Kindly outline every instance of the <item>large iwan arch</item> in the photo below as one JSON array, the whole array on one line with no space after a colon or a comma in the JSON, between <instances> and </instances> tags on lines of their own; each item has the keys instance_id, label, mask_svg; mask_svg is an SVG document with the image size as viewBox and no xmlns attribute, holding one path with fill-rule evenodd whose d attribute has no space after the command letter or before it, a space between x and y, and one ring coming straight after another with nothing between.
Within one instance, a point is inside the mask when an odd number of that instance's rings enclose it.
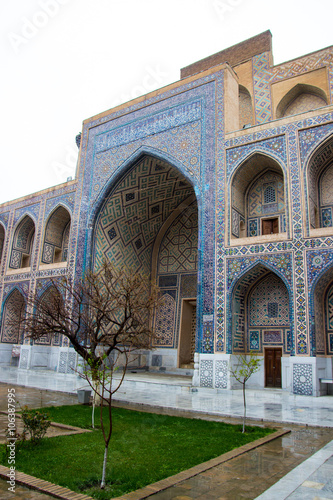
<instances>
[{"instance_id":1,"label":"large iwan arch","mask_svg":"<svg viewBox=\"0 0 333 500\"><path fill-rule=\"evenodd\" d=\"M92 267L97 271L105 257L118 265L125 265L135 271L140 270L157 282L165 298L164 305L155 321L158 336L149 363L157 368L161 366L179 367L192 365L196 317L195 309L197 296L198 248L198 211L197 202L193 186L183 174L168 162L149 155L144 155L139 158L115 181L106 195L97 215L94 228L92 259ZM186 316L191 316L191 327L184 320ZM182 338L182 355L179 355L180 338Z\"/></svg>"}]
</instances>

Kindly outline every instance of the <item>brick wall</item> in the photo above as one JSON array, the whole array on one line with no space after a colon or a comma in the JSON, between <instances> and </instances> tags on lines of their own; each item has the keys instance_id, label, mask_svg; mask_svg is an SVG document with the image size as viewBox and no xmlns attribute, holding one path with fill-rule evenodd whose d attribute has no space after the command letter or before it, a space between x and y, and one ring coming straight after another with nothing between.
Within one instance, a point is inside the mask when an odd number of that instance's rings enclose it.
<instances>
[{"instance_id":1,"label":"brick wall","mask_svg":"<svg viewBox=\"0 0 333 500\"><path fill-rule=\"evenodd\" d=\"M272 36L269 30L249 39L224 50L201 60L181 69L181 79L185 78L206 70L214 66L227 62L232 66L235 66L247 60L256 55L266 52L271 52L272 46Z\"/></svg>"}]
</instances>

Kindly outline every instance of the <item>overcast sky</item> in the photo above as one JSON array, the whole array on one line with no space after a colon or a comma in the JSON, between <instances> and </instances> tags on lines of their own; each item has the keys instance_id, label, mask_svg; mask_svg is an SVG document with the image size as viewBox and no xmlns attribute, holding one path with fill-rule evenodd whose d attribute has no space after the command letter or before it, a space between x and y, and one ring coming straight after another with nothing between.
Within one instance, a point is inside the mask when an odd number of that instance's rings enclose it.
<instances>
[{"instance_id":1,"label":"overcast sky","mask_svg":"<svg viewBox=\"0 0 333 500\"><path fill-rule=\"evenodd\" d=\"M77 155L75 137L81 130L83 120L128 100L178 80L180 68L269 29L273 36L273 52L275 65L333 44L332 26L333 0L135 0L0 0L1 64L0 93L2 117L1 122L1 166L0 203L14 199L63 182L70 176L74 177Z\"/></svg>"}]
</instances>

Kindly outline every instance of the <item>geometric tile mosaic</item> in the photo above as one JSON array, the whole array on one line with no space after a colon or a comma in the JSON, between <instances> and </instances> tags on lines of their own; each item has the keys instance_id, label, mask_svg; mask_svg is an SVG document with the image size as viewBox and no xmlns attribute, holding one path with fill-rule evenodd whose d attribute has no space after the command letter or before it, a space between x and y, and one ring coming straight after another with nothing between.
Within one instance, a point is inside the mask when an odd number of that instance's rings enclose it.
<instances>
[{"instance_id":1,"label":"geometric tile mosaic","mask_svg":"<svg viewBox=\"0 0 333 500\"><path fill-rule=\"evenodd\" d=\"M19 328L17 323L24 312L25 306L25 302L23 297L21 293L15 288L6 300L2 316L2 329L1 342L6 343L17 344L20 340L20 333Z\"/></svg>"},{"instance_id":2,"label":"geometric tile mosaic","mask_svg":"<svg viewBox=\"0 0 333 500\"><path fill-rule=\"evenodd\" d=\"M312 387L313 381L312 365L303 363L295 363L293 366L293 390L294 394L303 395L312 395L313 391Z\"/></svg>"},{"instance_id":3,"label":"geometric tile mosaic","mask_svg":"<svg viewBox=\"0 0 333 500\"><path fill-rule=\"evenodd\" d=\"M197 323L196 350L202 353L241 351L246 347L261 353L266 346L277 345L284 348L284 354L315 356L333 352L331 287L333 280L333 228L333 166L333 112L321 108L316 114L310 110L325 104L319 96L291 93L295 100L272 101L274 84L290 86L294 77L310 78L318 69L328 75L325 90L328 106L333 100L333 50L326 49L273 67L270 53L257 54L246 63L251 67L252 85L240 88L241 97L239 104L241 123L249 128L230 129L226 108L224 75L233 76L225 68L197 75L85 122L80 143L81 153L77 180L0 207L0 229L2 325L10 315L10 296L28 290L46 292L53 276L79 275L94 261L98 265L104 255L132 267L150 272L156 237L162 228L159 267L156 277L162 286L166 301L159 321L161 346L177 347L181 300L197 297ZM227 366L225 361L200 360L200 378L202 386L226 388ZM297 362L293 367L294 391L300 394L312 394L312 366ZM282 237L261 238L263 219L275 218ZM68 373L75 360L67 353L62 353L60 370ZM20 340L6 327L1 333L6 342ZM57 260L67 260L68 267L44 266L39 269L39 263L50 264ZM44 340L46 345L62 345L60 335ZM256 242L231 242L231 234L236 238L254 237ZM165 223L180 206L180 211L166 230ZM57 212L66 216L67 226L58 223ZM323 226L325 236L313 236L318 226ZM287 121L275 119L278 113L290 115ZM269 272L270 279L265 283L265 274ZM243 185L236 194L232 189Z\"/></svg>"},{"instance_id":4,"label":"geometric tile mosaic","mask_svg":"<svg viewBox=\"0 0 333 500\"><path fill-rule=\"evenodd\" d=\"M217 388L226 389L227 387L228 375L228 361L224 360L216 360L215 365L215 376L214 387Z\"/></svg>"},{"instance_id":5,"label":"geometric tile mosaic","mask_svg":"<svg viewBox=\"0 0 333 500\"><path fill-rule=\"evenodd\" d=\"M212 388L213 386L213 360L202 360L200 363L200 386L203 387L208 387Z\"/></svg>"},{"instance_id":6,"label":"geometric tile mosaic","mask_svg":"<svg viewBox=\"0 0 333 500\"><path fill-rule=\"evenodd\" d=\"M163 300L162 304L159 308L157 316L155 320L156 336L153 345L161 347L166 346L173 347L174 343L174 334L175 328L176 310L177 310L175 298L168 293L166 291L163 295Z\"/></svg>"},{"instance_id":7,"label":"geometric tile mosaic","mask_svg":"<svg viewBox=\"0 0 333 500\"><path fill-rule=\"evenodd\" d=\"M142 268L146 272L150 273L150 262L152 247L156 236L163 224L172 212L193 193L193 189L189 182L166 163L147 157L142 160L122 179L106 200L98 218L95 233L95 266L99 267L104 257L112 259L117 264L123 264L134 270ZM179 256L179 260L185 261L187 255Z\"/></svg>"}]
</instances>

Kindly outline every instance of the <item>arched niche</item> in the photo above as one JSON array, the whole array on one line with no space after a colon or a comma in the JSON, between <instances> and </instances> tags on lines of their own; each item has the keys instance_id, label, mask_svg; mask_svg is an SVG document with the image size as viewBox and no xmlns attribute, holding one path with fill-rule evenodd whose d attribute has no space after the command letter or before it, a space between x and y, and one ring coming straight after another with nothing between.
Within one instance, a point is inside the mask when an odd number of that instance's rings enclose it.
<instances>
[{"instance_id":1,"label":"arched niche","mask_svg":"<svg viewBox=\"0 0 333 500\"><path fill-rule=\"evenodd\" d=\"M48 309L50 307L54 309L55 316L56 314L56 309L59 303L62 304L64 299L60 296L58 289L53 285L49 285L46 289L42 291L38 301L41 305L42 311L44 303ZM46 334L34 341L34 345L60 345L60 336L58 332L53 334Z\"/></svg>"},{"instance_id":2,"label":"arched niche","mask_svg":"<svg viewBox=\"0 0 333 500\"><path fill-rule=\"evenodd\" d=\"M14 289L7 298L4 305L2 318L1 333L1 342L3 343L18 344L21 339L20 339L22 332L21 320L24 314L26 305L25 301L23 296L18 289Z\"/></svg>"},{"instance_id":3,"label":"arched niche","mask_svg":"<svg viewBox=\"0 0 333 500\"><path fill-rule=\"evenodd\" d=\"M281 347L285 355L290 353L292 348L291 321L290 301L289 292L283 279L276 273L262 263L258 263L242 275L233 286L229 308L229 324L230 332L228 343L228 352L233 353L246 353L252 351L263 353L265 347Z\"/></svg>"},{"instance_id":4,"label":"arched niche","mask_svg":"<svg viewBox=\"0 0 333 500\"><path fill-rule=\"evenodd\" d=\"M231 290L231 298L229 302L228 325L228 339L227 352L231 354L246 354L253 352L262 357L263 361L258 377L259 386L274 387L282 387L282 358L293 354L292 317L291 302L288 288L283 278L263 263L259 263L243 273Z\"/></svg>"},{"instance_id":5,"label":"arched niche","mask_svg":"<svg viewBox=\"0 0 333 500\"><path fill-rule=\"evenodd\" d=\"M67 209L62 206L58 206L52 213L48 219L46 225L43 246L42 259L42 263L49 264L63 262L67 261L69 236L71 221L70 215Z\"/></svg>"},{"instance_id":6,"label":"arched niche","mask_svg":"<svg viewBox=\"0 0 333 500\"><path fill-rule=\"evenodd\" d=\"M305 112L322 107L327 105L327 97L325 92L318 87L306 84L296 84L281 100L276 109L276 118L280 118Z\"/></svg>"},{"instance_id":7,"label":"arched niche","mask_svg":"<svg viewBox=\"0 0 333 500\"><path fill-rule=\"evenodd\" d=\"M253 107L251 95L247 89L241 85L239 87L239 128L245 128L248 126L252 126L254 121L253 114Z\"/></svg>"},{"instance_id":8,"label":"arched niche","mask_svg":"<svg viewBox=\"0 0 333 500\"><path fill-rule=\"evenodd\" d=\"M198 208L194 189L190 181L177 169L167 161L145 154L135 161L111 187L107 193L96 217L93 238L92 265L97 272L104 258L111 260L116 265L129 267L134 271L142 271L152 279L156 281L165 297L165 302L155 323L159 334L154 347L158 349L176 349L178 344L180 318L182 309L182 298L196 299L198 240Z\"/></svg>"},{"instance_id":9,"label":"arched niche","mask_svg":"<svg viewBox=\"0 0 333 500\"><path fill-rule=\"evenodd\" d=\"M305 170L306 194L307 212L308 230L323 228L333 228L333 139L333 135L320 145L311 156Z\"/></svg>"},{"instance_id":10,"label":"arched niche","mask_svg":"<svg viewBox=\"0 0 333 500\"><path fill-rule=\"evenodd\" d=\"M26 215L18 224L14 232L9 268L14 269L25 268L30 267L35 234L35 224L33 220L30 216Z\"/></svg>"},{"instance_id":11,"label":"arched niche","mask_svg":"<svg viewBox=\"0 0 333 500\"><path fill-rule=\"evenodd\" d=\"M283 347L285 355L290 353L290 342L288 342L288 336L290 336L290 327L289 296L288 291L282 280L274 272L270 272L253 284L248 295L246 307L247 311L248 336L247 343L247 350L256 350L262 352L265 347Z\"/></svg>"},{"instance_id":12,"label":"arched niche","mask_svg":"<svg viewBox=\"0 0 333 500\"><path fill-rule=\"evenodd\" d=\"M309 316L310 332L310 347L312 356L318 356L333 355L333 311L332 307L333 303L333 265L330 265L318 275L314 284L310 292L310 298L309 302L310 306ZM316 256L316 265L323 266L323 260L321 256Z\"/></svg>"},{"instance_id":13,"label":"arched niche","mask_svg":"<svg viewBox=\"0 0 333 500\"><path fill-rule=\"evenodd\" d=\"M273 233L284 233L287 229L285 181L283 170L276 160L270 157L260 153L256 153L243 163L236 171L231 181L231 211L230 215L231 219L230 223L231 227L231 239L238 238L262 236Z\"/></svg>"}]
</instances>

